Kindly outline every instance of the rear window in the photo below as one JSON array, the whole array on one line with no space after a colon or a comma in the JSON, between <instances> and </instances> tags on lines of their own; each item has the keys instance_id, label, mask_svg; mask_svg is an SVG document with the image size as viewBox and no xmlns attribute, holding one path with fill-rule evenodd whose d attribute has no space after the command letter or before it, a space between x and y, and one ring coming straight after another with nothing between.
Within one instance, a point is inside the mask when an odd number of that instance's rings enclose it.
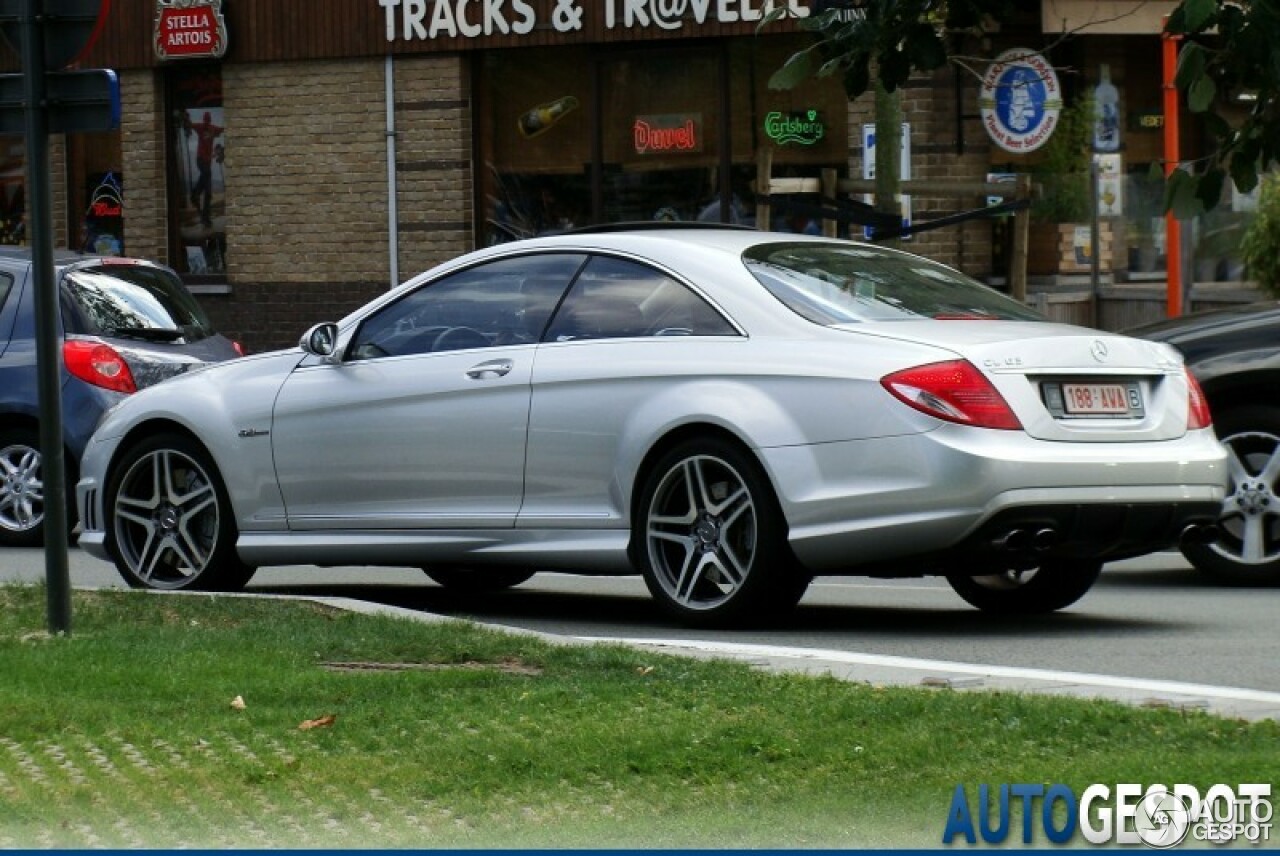
<instances>
[{"instance_id":1,"label":"rear window","mask_svg":"<svg viewBox=\"0 0 1280 856\"><path fill-rule=\"evenodd\" d=\"M811 321L827 326L860 322L931 319L956 320L1045 320L1043 316L1006 296L946 266L910 255L872 246L809 242L765 244L754 247L744 254L745 265L765 288L793 311Z\"/></svg>"},{"instance_id":2,"label":"rear window","mask_svg":"<svg viewBox=\"0 0 1280 856\"><path fill-rule=\"evenodd\" d=\"M68 332L108 337L131 338L162 342L192 342L212 336L213 330L203 310L174 273L165 269L139 265L103 265L75 269L65 276L62 289L65 321Z\"/></svg>"}]
</instances>

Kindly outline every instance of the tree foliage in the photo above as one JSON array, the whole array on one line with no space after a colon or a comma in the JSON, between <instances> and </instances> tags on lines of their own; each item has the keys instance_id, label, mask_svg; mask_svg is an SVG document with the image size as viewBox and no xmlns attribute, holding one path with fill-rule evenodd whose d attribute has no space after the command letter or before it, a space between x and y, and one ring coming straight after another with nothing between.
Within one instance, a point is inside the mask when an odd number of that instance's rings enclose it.
<instances>
[{"instance_id":1,"label":"tree foliage","mask_svg":"<svg viewBox=\"0 0 1280 856\"><path fill-rule=\"evenodd\" d=\"M848 98L852 100L871 89L873 68L882 87L890 93L906 82L913 72L931 72L946 64L953 51L948 39L958 34L978 32L986 20L1003 20L1009 16L1013 0L820 0L814 3L811 15L799 24L816 37L811 45L793 55L768 81L772 89L791 89L807 78L839 75ZM762 27L782 16L785 10L778 8L763 19Z\"/></svg>"},{"instance_id":2,"label":"tree foliage","mask_svg":"<svg viewBox=\"0 0 1280 856\"><path fill-rule=\"evenodd\" d=\"M1280 161L1280 4L1274 0L1239 2L1232 0L1182 0L1169 17L1166 30L1183 38L1175 82L1191 112L1198 115L1214 144L1212 153L1198 172L1180 169L1173 173L1166 188L1165 203L1182 217L1216 206L1228 177L1242 193L1256 188L1261 173ZM1244 96L1250 107L1243 119L1233 124L1214 111L1217 104Z\"/></svg>"}]
</instances>

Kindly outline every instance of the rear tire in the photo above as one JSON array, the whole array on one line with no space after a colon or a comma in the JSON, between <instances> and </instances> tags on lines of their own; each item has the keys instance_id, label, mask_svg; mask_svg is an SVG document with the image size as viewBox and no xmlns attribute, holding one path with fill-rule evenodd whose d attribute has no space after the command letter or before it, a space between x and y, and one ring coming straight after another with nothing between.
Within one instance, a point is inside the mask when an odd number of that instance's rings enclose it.
<instances>
[{"instance_id":1,"label":"rear tire","mask_svg":"<svg viewBox=\"0 0 1280 856\"><path fill-rule=\"evenodd\" d=\"M422 569L429 579L447 589L461 593L478 594L502 591L520 585L535 576L535 571L520 569L493 568L426 567Z\"/></svg>"},{"instance_id":2,"label":"rear tire","mask_svg":"<svg viewBox=\"0 0 1280 856\"><path fill-rule=\"evenodd\" d=\"M1184 556L1201 572L1218 582L1230 585L1272 585L1280 583L1280 407L1248 406L1228 410L1214 422L1220 440L1230 451L1230 483L1218 524L1219 533L1212 542L1205 544L1186 544L1182 549Z\"/></svg>"},{"instance_id":3,"label":"rear tire","mask_svg":"<svg viewBox=\"0 0 1280 856\"><path fill-rule=\"evenodd\" d=\"M716 438L685 441L661 457L647 476L635 510L632 536L635 555L649 590L662 610L685 624L702 627L735 626L776 618L791 610L802 597L811 579L798 565L788 545L786 521L765 473L752 455L735 444Z\"/></svg>"},{"instance_id":4,"label":"rear tire","mask_svg":"<svg viewBox=\"0 0 1280 856\"><path fill-rule=\"evenodd\" d=\"M195 441L183 435L169 434L148 438L129 450L111 471L105 505L107 546L123 579L130 587L169 590L239 591L256 570L240 561L236 553L237 530L227 491L208 453Z\"/></svg>"},{"instance_id":5,"label":"rear tire","mask_svg":"<svg viewBox=\"0 0 1280 856\"><path fill-rule=\"evenodd\" d=\"M946 578L957 594L970 604L986 612L1007 615L1028 615L1050 613L1073 604L1089 591L1100 575L1102 563L1094 560L1046 560L1037 568L1025 570L1008 569L995 574L975 576L949 574Z\"/></svg>"}]
</instances>

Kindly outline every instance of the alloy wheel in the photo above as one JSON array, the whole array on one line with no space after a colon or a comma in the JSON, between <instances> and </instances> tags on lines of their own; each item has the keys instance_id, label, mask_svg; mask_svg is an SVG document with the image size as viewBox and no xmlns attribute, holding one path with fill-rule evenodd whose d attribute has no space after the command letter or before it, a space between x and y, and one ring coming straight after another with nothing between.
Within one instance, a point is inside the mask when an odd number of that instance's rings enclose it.
<instances>
[{"instance_id":1,"label":"alloy wheel","mask_svg":"<svg viewBox=\"0 0 1280 856\"><path fill-rule=\"evenodd\" d=\"M148 452L133 462L120 484L114 507L114 536L120 558L144 586L172 589L187 587L208 568L217 545L220 521L218 497L210 478L198 462L180 451L163 448Z\"/></svg>"},{"instance_id":2,"label":"alloy wheel","mask_svg":"<svg viewBox=\"0 0 1280 856\"><path fill-rule=\"evenodd\" d=\"M1229 451L1230 489L1224 500L1222 515L1218 524L1222 534L1208 548L1230 561L1250 565L1259 565L1276 561L1280 556L1280 499L1275 491L1280 477L1280 438L1266 432L1242 432L1222 439Z\"/></svg>"},{"instance_id":3,"label":"alloy wheel","mask_svg":"<svg viewBox=\"0 0 1280 856\"><path fill-rule=\"evenodd\" d=\"M41 475L41 456L39 450L28 445L17 443L0 449L0 529L17 533L28 532L40 526L44 516L44 490Z\"/></svg>"},{"instance_id":4,"label":"alloy wheel","mask_svg":"<svg viewBox=\"0 0 1280 856\"><path fill-rule=\"evenodd\" d=\"M757 549L757 507L750 490L742 475L723 459L707 455L695 455L682 460L668 470L653 495L646 519L646 540L649 558L657 581L671 601L690 610L712 610L729 601L745 583L755 561Z\"/></svg>"}]
</instances>

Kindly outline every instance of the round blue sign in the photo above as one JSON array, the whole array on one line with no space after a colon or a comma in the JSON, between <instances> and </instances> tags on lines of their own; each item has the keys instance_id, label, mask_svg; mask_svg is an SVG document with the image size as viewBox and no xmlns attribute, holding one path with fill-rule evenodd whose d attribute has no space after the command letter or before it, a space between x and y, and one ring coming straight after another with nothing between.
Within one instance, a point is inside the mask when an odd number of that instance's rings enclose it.
<instances>
[{"instance_id":1,"label":"round blue sign","mask_svg":"<svg viewBox=\"0 0 1280 856\"><path fill-rule=\"evenodd\" d=\"M1044 58L1025 49L1012 49L1000 55L984 76L980 99L981 114L984 126L994 141L1004 150L1017 153L1030 152L1041 146L1053 133L1062 104L1061 92L1055 70Z\"/></svg>"}]
</instances>

